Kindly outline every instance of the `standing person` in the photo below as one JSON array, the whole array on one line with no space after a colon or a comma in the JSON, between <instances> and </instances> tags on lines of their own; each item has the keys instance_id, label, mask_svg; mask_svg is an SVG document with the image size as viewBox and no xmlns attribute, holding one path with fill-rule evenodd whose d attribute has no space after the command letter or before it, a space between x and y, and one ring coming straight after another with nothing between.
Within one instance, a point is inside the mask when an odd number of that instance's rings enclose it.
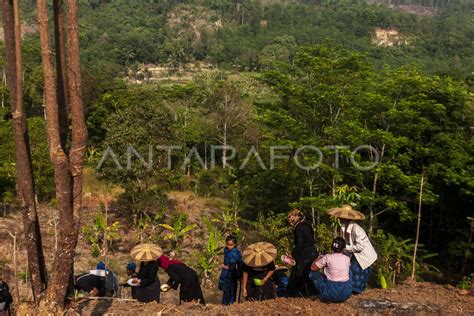
<instances>
[{"instance_id":1,"label":"standing person","mask_svg":"<svg viewBox=\"0 0 474 316\"><path fill-rule=\"evenodd\" d=\"M377 254L368 237L363 228L353 221L362 220L366 217L361 213L352 209L352 205L344 205L340 208L333 208L328 211L329 215L339 218L341 222L341 231L347 245L345 250L351 254L352 254L350 270L350 276L352 283L352 289L353 293L358 294L364 291L371 272L373 263L377 260Z\"/></svg>"},{"instance_id":2,"label":"standing person","mask_svg":"<svg viewBox=\"0 0 474 316\"><path fill-rule=\"evenodd\" d=\"M13 303L13 299L9 291L9 287L7 283L5 282L0 278L0 312L5 312L7 316L8 315L11 315L10 305Z\"/></svg>"},{"instance_id":3,"label":"standing person","mask_svg":"<svg viewBox=\"0 0 474 316\"><path fill-rule=\"evenodd\" d=\"M242 280L243 296L250 301L260 301L277 298L276 297L275 285L272 278L276 268L274 262L277 254L277 250L275 246L266 242L258 242L247 247L243 253L243 275Z\"/></svg>"},{"instance_id":4,"label":"standing person","mask_svg":"<svg viewBox=\"0 0 474 316\"><path fill-rule=\"evenodd\" d=\"M302 212L297 209L293 209L288 215L287 220L294 230L294 248L292 252L292 255L296 263L291 272L288 288L289 296L297 297L301 296L306 297L310 296L314 290L312 283L309 279L310 268L312 263L317 257L317 252L315 246L314 232L310 224L305 221L305 217Z\"/></svg>"},{"instance_id":5,"label":"standing person","mask_svg":"<svg viewBox=\"0 0 474 316\"><path fill-rule=\"evenodd\" d=\"M235 236L230 235L226 237L226 245L224 248L224 262L221 266L221 272L219 280L219 289L223 291L223 295L222 302L223 305L229 305L235 303L237 295L238 282L241 277L242 265L242 256L240 251L237 247L237 241Z\"/></svg>"},{"instance_id":6,"label":"standing person","mask_svg":"<svg viewBox=\"0 0 474 316\"><path fill-rule=\"evenodd\" d=\"M167 283L172 288L177 290L179 286L179 302L192 302L194 301L199 303L205 305L204 297L200 285L197 273L192 269L179 260L174 260L164 255L157 260L158 265L166 271L170 278Z\"/></svg>"},{"instance_id":7,"label":"standing person","mask_svg":"<svg viewBox=\"0 0 474 316\"><path fill-rule=\"evenodd\" d=\"M348 299L352 293L352 285L349 274L350 262L349 256L345 255L344 252L346 245L345 240L341 237L336 237L332 243L332 254L328 254L321 256L313 262L311 268L310 279L313 282L323 301L339 303ZM319 271L324 268L324 274Z\"/></svg>"},{"instance_id":8,"label":"standing person","mask_svg":"<svg viewBox=\"0 0 474 316\"><path fill-rule=\"evenodd\" d=\"M138 272L132 280L132 286L136 286L135 295L136 299L140 302L146 303L155 301L160 302L160 281L157 275L159 268L156 260L161 256L163 252L161 248L153 244L142 244L135 247L131 250L131 257L140 262L140 267Z\"/></svg>"}]
</instances>

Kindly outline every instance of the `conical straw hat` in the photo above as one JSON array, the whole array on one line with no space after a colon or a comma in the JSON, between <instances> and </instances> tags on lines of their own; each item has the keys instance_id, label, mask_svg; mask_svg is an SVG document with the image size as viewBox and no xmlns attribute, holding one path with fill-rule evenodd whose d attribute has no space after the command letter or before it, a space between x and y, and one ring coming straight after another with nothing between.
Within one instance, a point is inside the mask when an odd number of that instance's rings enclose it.
<instances>
[{"instance_id":1,"label":"conical straw hat","mask_svg":"<svg viewBox=\"0 0 474 316\"><path fill-rule=\"evenodd\" d=\"M270 243L264 242L258 242L249 246L244 250L243 255L243 260L246 265L253 267L262 267L274 261L277 255L277 250L275 246Z\"/></svg>"},{"instance_id":2,"label":"conical straw hat","mask_svg":"<svg viewBox=\"0 0 474 316\"><path fill-rule=\"evenodd\" d=\"M137 261L145 262L157 260L163 254L163 250L157 245L153 244L141 244L136 246L131 250L130 254L133 259Z\"/></svg>"},{"instance_id":3,"label":"conical straw hat","mask_svg":"<svg viewBox=\"0 0 474 316\"><path fill-rule=\"evenodd\" d=\"M361 212L354 210L353 210L351 205L343 205L342 207L338 208L333 208L329 210L328 209L328 214L335 217L344 219L353 220L362 220L366 217Z\"/></svg>"}]
</instances>

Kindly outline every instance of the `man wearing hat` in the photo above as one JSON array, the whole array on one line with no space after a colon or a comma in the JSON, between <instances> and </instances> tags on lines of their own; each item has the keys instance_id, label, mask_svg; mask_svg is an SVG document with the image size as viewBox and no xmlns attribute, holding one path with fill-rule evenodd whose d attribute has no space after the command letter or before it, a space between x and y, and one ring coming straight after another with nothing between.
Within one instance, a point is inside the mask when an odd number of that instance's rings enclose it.
<instances>
[{"instance_id":1,"label":"man wearing hat","mask_svg":"<svg viewBox=\"0 0 474 316\"><path fill-rule=\"evenodd\" d=\"M276 268L274 262L277 255L277 250L275 246L266 242L258 242L247 247L243 253L243 275L242 280L243 296L250 301L258 301L276 298L275 285L272 278Z\"/></svg>"},{"instance_id":2,"label":"man wearing hat","mask_svg":"<svg viewBox=\"0 0 474 316\"><path fill-rule=\"evenodd\" d=\"M341 231L347 245L345 250L352 255L350 270L350 275L352 283L352 291L357 294L362 293L365 289L367 283L371 272L373 263L377 260L377 254L368 237L364 229L354 221L362 221L365 217L362 213L352 209L352 205L343 205L342 207L330 209L328 212L329 215L339 218L341 223Z\"/></svg>"}]
</instances>

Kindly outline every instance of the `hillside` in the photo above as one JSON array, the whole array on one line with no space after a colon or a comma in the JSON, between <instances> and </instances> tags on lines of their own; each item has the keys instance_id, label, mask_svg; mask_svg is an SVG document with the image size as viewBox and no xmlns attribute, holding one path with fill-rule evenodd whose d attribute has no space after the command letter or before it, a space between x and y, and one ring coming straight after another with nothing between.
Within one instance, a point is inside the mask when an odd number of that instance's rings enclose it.
<instances>
[{"instance_id":1,"label":"hillside","mask_svg":"<svg viewBox=\"0 0 474 316\"><path fill-rule=\"evenodd\" d=\"M2 72L0 121L0 274L10 285L25 314L46 289L58 307L67 302L71 313L118 312L129 307L152 313L246 313L331 311L349 314L438 314L473 313L473 297L468 295L474 281L474 220L472 212L474 194L474 2L470 0L194 0L176 1L74 0L49 2L21 0L18 16L12 1L4 1L5 43L0 43ZM283 299L261 303L247 303L227 308L219 306L221 294L217 287L223 247L231 234L242 249L259 240L273 244L277 251L276 264L296 247L290 210L299 209L316 253L329 253L344 224L327 210L343 206L352 210L378 256L368 282L369 290L345 303L326 305L319 300ZM124 280L131 249L141 243L159 244L167 255L178 258L196 270L209 305L203 309L192 305L176 306L177 292L164 294L161 304L142 305L131 301L126 290L120 300L88 301L66 288L71 273L86 272L102 260ZM65 67L61 67L60 32L53 32L53 20L61 25L61 2L68 13ZM19 15L22 34L13 27ZM25 240L23 222L31 234ZM158 275L163 282L166 276L162 270Z\"/></svg>"}]
</instances>

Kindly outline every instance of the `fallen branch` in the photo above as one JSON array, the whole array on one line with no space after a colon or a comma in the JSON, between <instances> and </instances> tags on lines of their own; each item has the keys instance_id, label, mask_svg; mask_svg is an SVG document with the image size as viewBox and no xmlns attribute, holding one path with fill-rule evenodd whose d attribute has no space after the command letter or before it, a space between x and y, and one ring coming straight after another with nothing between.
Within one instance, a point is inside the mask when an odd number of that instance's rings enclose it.
<instances>
[{"instance_id":1,"label":"fallen branch","mask_svg":"<svg viewBox=\"0 0 474 316\"><path fill-rule=\"evenodd\" d=\"M102 300L121 301L130 301L139 302L135 299L116 298L114 297L82 297L78 299L76 298L69 297L68 300L78 302L86 300Z\"/></svg>"}]
</instances>

